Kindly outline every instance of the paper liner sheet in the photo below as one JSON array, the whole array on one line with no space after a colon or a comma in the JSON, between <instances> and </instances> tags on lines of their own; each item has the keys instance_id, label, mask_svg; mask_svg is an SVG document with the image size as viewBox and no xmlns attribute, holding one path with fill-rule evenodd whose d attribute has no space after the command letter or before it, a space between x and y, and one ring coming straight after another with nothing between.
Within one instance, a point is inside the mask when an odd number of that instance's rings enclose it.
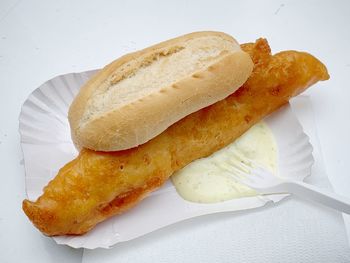
<instances>
[{"instance_id":1,"label":"paper liner sheet","mask_svg":"<svg viewBox=\"0 0 350 263\"><path fill-rule=\"evenodd\" d=\"M96 71L86 71L88 72L66 74L54 78L46 82L35 90L28 98L23 105L19 120L20 124L21 144L24 157L26 190L29 200L35 200L42 192L43 187L52 179L63 165L74 158L78 153L71 140L67 114L69 106L79 89ZM186 219L213 213L251 209L263 206L269 202L278 202L288 195L280 194L240 198L213 204L202 204L189 202L181 198L169 180L164 186L150 195L133 209L121 215L113 217L99 224L87 234L79 236L67 236L53 237L58 244L64 244L76 248L109 248L114 244L136 238L161 228ZM278 170L282 176L302 180L310 174L313 162L312 147L300 124L291 110L290 106L286 105L268 117L264 120L274 135L278 148Z\"/></svg>"}]
</instances>

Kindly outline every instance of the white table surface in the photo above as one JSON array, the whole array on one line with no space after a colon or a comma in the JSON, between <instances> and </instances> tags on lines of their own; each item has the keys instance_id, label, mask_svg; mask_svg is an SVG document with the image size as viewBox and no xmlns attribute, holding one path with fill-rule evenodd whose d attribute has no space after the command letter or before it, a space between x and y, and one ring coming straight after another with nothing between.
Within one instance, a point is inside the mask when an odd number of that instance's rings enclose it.
<instances>
[{"instance_id":1,"label":"white table surface","mask_svg":"<svg viewBox=\"0 0 350 263\"><path fill-rule=\"evenodd\" d=\"M311 97L315 113L316 124L328 176L336 192L349 196L350 176L348 171L350 138L350 102L350 89L347 77L350 73L350 1L191 1L106 1L29 1L1 0L0 5L0 144L1 175L0 194L0 262L81 262L82 251L56 245L51 239L42 236L29 222L21 210L21 203L25 196L22 157L19 141L18 126L18 117L21 105L29 94L38 86L46 80L63 73L83 71L100 67L126 52L141 48L165 39L196 30L217 30L232 34L240 43L253 41L262 35L268 39L274 52L287 49L305 50L313 54L326 64L332 77L329 81L318 84L306 92ZM350 228L350 218L346 217L348 232ZM174 250L174 254L182 252Z\"/></svg>"}]
</instances>

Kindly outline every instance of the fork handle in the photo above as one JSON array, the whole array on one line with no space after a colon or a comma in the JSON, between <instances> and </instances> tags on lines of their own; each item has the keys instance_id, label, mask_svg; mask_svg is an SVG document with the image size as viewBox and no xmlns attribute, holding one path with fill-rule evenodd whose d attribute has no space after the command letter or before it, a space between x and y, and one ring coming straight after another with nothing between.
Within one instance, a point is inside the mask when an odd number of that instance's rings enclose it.
<instances>
[{"instance_id":1,"label":"fork handle","mask_svg":"<svg viewBox=\"0 0 350 263\"><path fill-rule=\"evenodd\" d=\"M308 199L312 201L318 202L324 205L345 213L350 215L350 199L346 197L338 195L334 193L326 191L322 189L303 182L284 182L281 186L288 192L292 193L300 197Z\"/></svg>"}]
</instances>

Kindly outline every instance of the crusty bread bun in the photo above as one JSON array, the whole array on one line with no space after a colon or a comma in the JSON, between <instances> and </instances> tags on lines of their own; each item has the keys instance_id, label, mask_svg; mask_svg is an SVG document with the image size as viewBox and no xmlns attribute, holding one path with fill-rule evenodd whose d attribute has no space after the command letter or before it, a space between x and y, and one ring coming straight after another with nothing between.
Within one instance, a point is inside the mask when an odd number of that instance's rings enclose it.
<instances>
[{"instance_id":1,"label":"crusty bread bun","mask_svg":"<svg viewBox=\"0 0 350 263\"><path fill-rule=\"evenodd\" d=\"M253 64L249 55L241 50L239 44L229 35L218 32L196 32L166 41L140 51L126 55L116 60L101 70L83 86L71 106L69 112L69 119L73 140L78 149L83 147L100 151L114 151L127 149L135 147L148 141L162 132L171 125L189 114L223 99L234 92L245 82L252 72Z\"/></svg>"}]
</instances>

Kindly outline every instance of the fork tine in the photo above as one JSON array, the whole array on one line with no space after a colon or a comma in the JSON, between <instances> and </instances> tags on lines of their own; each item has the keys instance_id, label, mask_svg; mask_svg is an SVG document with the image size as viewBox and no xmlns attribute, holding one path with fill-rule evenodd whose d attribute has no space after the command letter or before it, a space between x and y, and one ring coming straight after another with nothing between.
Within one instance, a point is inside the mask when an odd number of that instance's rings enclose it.
<instances>
[{"instance_id":1,"label":"fork tine","mask_svg":"<svg viewBox=\"0 0 350 263\"><path fill-rule=\"evenodd\" d=\"M238 182L249 187L253 187L255 182L254 179L252 179L251 175L247 175L249 176L241 177L238 179Z\"/></svg>"},{"instance_id":2,"label":"fork tine","mask_svg":"<svg viewBox=\"0 0 350 263\"><path fill-rule=\"evenodd\" d=\"M226 162L228 163L224 162L217 163L218 166L223 169L227 171L231 177L235 179L238 182L242 181L242 179L246 178L248 172L243 170L240 164L242 163L234 162L232 160L228 159L227 158Z\"/></svg>"},{"instance_id":3,"label":"fork tine","mask_svg":"<svg viewBox=\"0 0 350 263\"><path fill-rule=\"evenodd\" d=\"M254 182L255 181L250 180L252 179L246 178L239 178L237 181L241 184L242 184L246 186L251 187Z\"/></svg>"},{"instance_id":4,"label":"fork tine","mask_svg":"<svg viewBox=\"0 0 350 263\"><path fill-rule=\"evenodd\" d=\"M231 176L233 176L237 174L240 176L244 176L245 173L240 169L236 166L235 165L227 164L224 162L220 162L216 163L217 166L221 168L230 173Z\"/></svg>"},{"instance_id":5,"label":"fork tine","mask_svg":"<svg viewBox=\"0 0 350 263\"><path fill-rule=\"evenodd\" d=\"M249 170L251 170L251 169L256 167L260 165L259 164L238 151L233 151L233 154L237 157L243 161L241 162L242 166L243 166Z\"/></svg>"},{"instance_id":6,"label":"fork tine","mask_svg":"<svg viewBox=\"0 0 350 263\"><path fill-rule=\"evenodd\" d=\"M259 167L257 168L253 168L255 169L251 172L254 173L255 176L259 178L264 178L264 174L260 172L261 168Z\"/></svg>"},{"instance_id":7,"label":"fork tine","mask_svg":"<svg viewBox=\"0 0 350 263\"><path fill-rule=\"evenodd\" d=\"M235 167L232 167L234 172L239 176L238 179L245 178L247 174L248 173L246 173L239 169Z\"/></svg>"},{"instance_id":8,"label":"fork tine","mask_svg":"<svg viewBox=\"0 0 350 263\"><path fill-rule=\"evenodd\" d=\"M247 167L249 167L250 173L253 173L258 177L262 178L266 176L266 172L267 174L269 171L266 167L259 163L251 159L248 159L246 156L242 155L239 157L242 158L243 161L242 166ZM249 163L249 166L246 164Z\"/></svg>"},{"instance_id":9,"label":"fork tine","mask_svg":"<svg viewBox=\"0 0 350 263\"><path fill-rule=\"evenodd\" d=\"M228 164L224 162L216 162L215 164L219 167L230 173L232 173L232 169L234 169L241 173L240 169L239 171L238 168L237 167L231 164Z\"/></svg>"},{"instance_id":10,"label":"fork tine","mask_svg":"<svg viewBox=\"0 0 350 263\"><path fill-rule=\"evenodd\" d=\"M242 159L243 163L247 165L251 168L261 168L262 166L261 164L257 162L252 159L249 158L243 154L238 154L238 152L235 152L236 156Z\"/></svg>"},{"instance_id":11,"label":"fork tine","mask_svg":"<svg viewBox=\"0 0 350 263\"><path fill-rule=\"evenodd\" d=\"M246 173L249 173L251 171L252 167L251 167L245 163L241 161L237 161L230 159L228 159L228 162L232 165L233 165L242 171Z\"/></svg>"},{"instance_id":12,"label":"fork tine","mask_svg":"<svg viewBox=\"0 0 350 263\"><path fill-rule=\"evenodd\" d=\"M243 154L237 150L233 150L232 152L234 156L239 157L236 159L240 159L247 162L248 160L248 158Z\"/></svg>"},{"instance_id":13,"label":"fork tine","mask_svg":"<svg viewBox=\"0 0 350 263\"><path fill-rule=\"evenodd\" d=\"M245 176L245 175L250 173L251 171L251 169L247 166L241 164L243 163L239 162L230 161L229 164L230 162L231 167L235 169L235 171L239 173L241 176Z\"/></svg>"},{"instance_id":14,"label":"fork tine","mask_svg":"<svg viewBox=\"0 0 350 263\"><path fill-rule=\"evenodd\" d=\"M233 150L232 153L236 158L225 158L224 162L216 162L217 165L227 171L232 178L236 181L253 189L261 187L270 176L270 171L266 167L259 163L250 159L240 152L236 150Z\"/></svg>"}]
</instances>

